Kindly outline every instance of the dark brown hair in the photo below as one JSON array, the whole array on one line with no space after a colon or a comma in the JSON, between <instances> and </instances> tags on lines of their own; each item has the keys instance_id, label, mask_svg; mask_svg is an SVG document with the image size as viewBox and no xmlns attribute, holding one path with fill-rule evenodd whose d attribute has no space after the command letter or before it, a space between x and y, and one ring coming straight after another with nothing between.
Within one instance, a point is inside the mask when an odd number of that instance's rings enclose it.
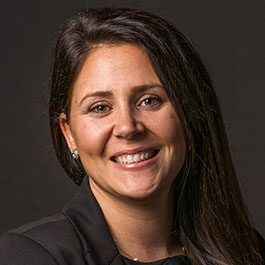
<instances>
[{"instance_id":1,"label":"dark brown hair","mask_svg":"<svg viewBox=\"0 0 265 265\"><path fill-rule=\"evenodd\" d=\"M56 48L51 87L49 110L50 124L53 143L56 154L61 164L69 176L79 185L86 173L80 161L76 161L72 158L59 125L59 116L63 111L69 117L71 97L71 90L77 74L88 54L99 44L116 44L122 42L137 44L146 52L155 71L173 104L178 114L185 132L187 147L187 153L184 165L175 182L176 188L176 228L180 240L193 264L218 264L222 265L241 264L261 264L261 259L257 248L255 235L249 221L232 163L227 139L218 102L211 81L203 64L197 53L183 35L173 26L165 20L155 15L140 10L104 8L102 9L90 9L79 13L65 22L61 28Z\"/></svg>"}]
</instances>

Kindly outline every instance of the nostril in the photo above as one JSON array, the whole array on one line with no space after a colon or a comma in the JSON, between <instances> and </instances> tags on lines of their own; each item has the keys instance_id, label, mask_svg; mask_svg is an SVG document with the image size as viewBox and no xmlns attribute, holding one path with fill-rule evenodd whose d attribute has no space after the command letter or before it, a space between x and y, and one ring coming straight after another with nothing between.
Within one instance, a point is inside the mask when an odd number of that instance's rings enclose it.
<instances>
[{"instance_id":1,"label":"nostril","mask_svg":"<svg viewBox=\"0 0 265 265\"><path fill-rule=\"evenodd\" d=\"M131 139L137 137L138 137L143 134L145 130L143 124L129 117L128 118L128 119L119 120L119 122L117 122L114 128L114 132L113 132L116 137L119 137Z\"/></svg>"}]
</instances>

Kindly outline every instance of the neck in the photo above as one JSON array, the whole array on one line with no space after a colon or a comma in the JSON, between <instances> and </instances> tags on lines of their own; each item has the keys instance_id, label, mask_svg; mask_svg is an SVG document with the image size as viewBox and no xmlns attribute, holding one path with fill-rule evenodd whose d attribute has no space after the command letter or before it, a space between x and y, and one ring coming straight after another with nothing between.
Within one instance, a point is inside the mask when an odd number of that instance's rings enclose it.
<instances>
[{"instance_id":1,"label":"neck","mask_svg":"<svg viewBox=\"0 0 265 265\"><path fill-rule=\"evenodd\" d=\"M120 254L129 258L136 258L143 262L148 262L176 255L184 254L178 240L178 236L174 231L174 215L173 192L159 196L159 200L154 199L138 200L123 199L108 195L97 188L91 182L91 188L102 210L116 245L120 252Z\"/></svg>"}]
</instances>

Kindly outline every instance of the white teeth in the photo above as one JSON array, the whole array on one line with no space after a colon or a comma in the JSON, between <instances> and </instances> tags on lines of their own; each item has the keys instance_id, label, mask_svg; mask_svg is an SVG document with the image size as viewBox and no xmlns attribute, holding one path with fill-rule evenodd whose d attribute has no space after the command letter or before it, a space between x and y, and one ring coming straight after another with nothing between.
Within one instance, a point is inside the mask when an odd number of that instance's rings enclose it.
<instances>
[{"instance_id":1,"label":"white teeth","mask_svg":"<svg viewBox=\"0 0 265 265\"><path fill-rule=\"evenodd\" d=\"M133 161L134 159L134 162L136 162L140 161L140 154L135 154L134 157Z\"/></svg>"},{"instance_id":2,"label":"white teeth","mask_svg":"<svg viewBox=\"0 0 265 265\"><path fill-rule=\"evenodd\" d=\"M119 163L120 164L124 164L137 163L148 159L152 156L153 152L152 151L148 151L150 152L139 153L132 155L125 155L117 157L114 158L115 162Z\"/></svg>"},{"instance_id":3,"label":"white teeth","mask_svg":"<svg viewBox=\"0 0 265 265\"><path fill-rule=\"evenodd\" d=\"M132 155L128 155L127 158L127 162L129 163L133 162L133 156Z\"/></svg>"}]
</instances>

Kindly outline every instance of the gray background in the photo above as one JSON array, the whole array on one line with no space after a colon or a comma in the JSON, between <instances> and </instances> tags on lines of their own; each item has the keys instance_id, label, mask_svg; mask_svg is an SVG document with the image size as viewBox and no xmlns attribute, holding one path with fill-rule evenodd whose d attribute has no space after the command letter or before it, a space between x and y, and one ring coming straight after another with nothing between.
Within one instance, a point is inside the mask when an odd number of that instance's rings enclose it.
<instances>
[{"instance_id":1,"label":"gray background","mask_svg":"<svg viewBox=\"0 0 265 265\"><path fill-rule=\"evenodd\" d=\"M264 136L265 48L265 1L261 0L193 0L99 1L71 1L67 0L23 1L6 0L0 2L0 104L0 144L1 148L0 157L0 233L27 222L58 212L61 208L73 195L77 188L68 178L58 163L52 148L49 134L47 108L48 80L51 56L51 50L59 25L68 17L84 7L113 6L135 7L154 12L174 22L178 27L191 41L202 57L213 79L221 105L230 142L234 162L245 199L255 227L265 236L265 202L264 153L265 147Z\"/></svg>"}]
</instances>

